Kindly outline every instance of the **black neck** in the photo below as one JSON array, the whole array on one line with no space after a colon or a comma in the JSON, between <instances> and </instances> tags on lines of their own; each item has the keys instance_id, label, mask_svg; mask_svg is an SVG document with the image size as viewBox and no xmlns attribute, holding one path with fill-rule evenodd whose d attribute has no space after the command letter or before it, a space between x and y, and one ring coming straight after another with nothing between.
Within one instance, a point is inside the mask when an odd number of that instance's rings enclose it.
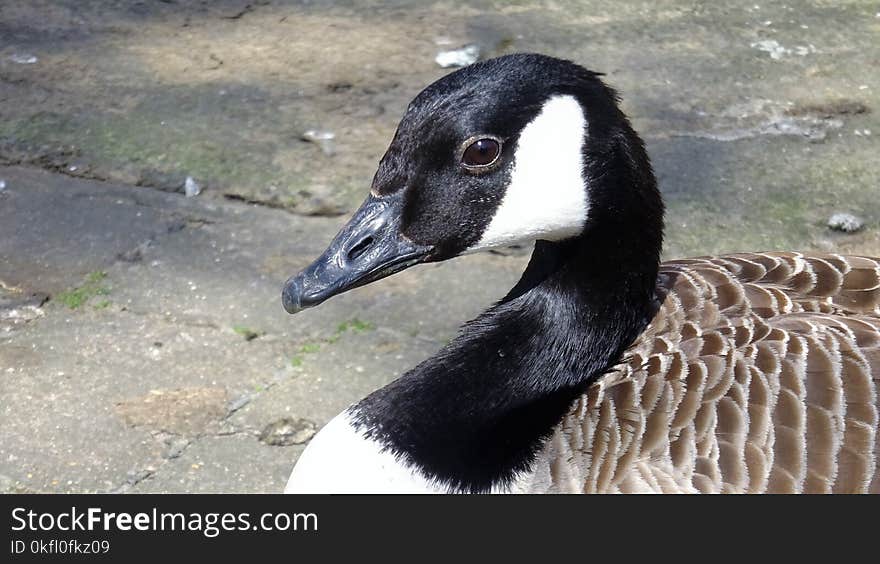
<instances>
[{"instance_id":1,"label":"black neck","mask_svg":"<svg viewBox=\"0 0 880 564\"><path fill-rule=\"evenodd\" d=\"M400 457L454 490L478 492L505 485L532 466L537 451L584 389L619 361L625 349L636 339L652 317L662 229L662 208L644 152L647 181L625 173L634 168L620 166L616 175L600 175L591 188L590 218L581 237L557 243L539 241L520 281L502 301L465 326L454 341L396 381L359 402L353 410L359 428ZM601 164L612 167L614 159L630 156L618 152Z\"/></svg>"}]
</instances>

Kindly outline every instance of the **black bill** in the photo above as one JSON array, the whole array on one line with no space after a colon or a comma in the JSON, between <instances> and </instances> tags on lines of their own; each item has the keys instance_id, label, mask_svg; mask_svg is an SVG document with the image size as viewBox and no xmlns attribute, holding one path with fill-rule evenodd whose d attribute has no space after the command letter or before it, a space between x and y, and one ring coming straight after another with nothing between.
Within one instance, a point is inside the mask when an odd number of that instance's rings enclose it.
<instances>
[{"instance_id":1,"label":"black bill","mask_svg":"<svg viewBox=\"0 0 880 564\"><path fill-rule=\"evenodd\" d=\"M282 299L285 310L292 314L321 303L333 296L391 275L427 259L432 247L416 245L401 234L402 198L396 195L378 198L371 195L336 236L327 249L317 260L299 274L287 280L282 293Z\"/></svg>"}]
</instances>

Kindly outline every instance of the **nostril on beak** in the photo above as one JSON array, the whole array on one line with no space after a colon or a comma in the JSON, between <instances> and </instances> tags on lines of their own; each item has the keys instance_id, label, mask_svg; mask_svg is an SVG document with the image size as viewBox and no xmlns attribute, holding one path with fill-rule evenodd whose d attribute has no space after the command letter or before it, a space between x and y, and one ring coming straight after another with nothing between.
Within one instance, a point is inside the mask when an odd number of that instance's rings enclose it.
<instances>
[{"instance_id":1,"label":"nostril on beak","mask_svg":"<svg viewBox=\"0 0 880 564\"><path fill-rule=\"evenodd\" d=\"M347 259L350 261L354 261L373 245L374 241L373 236L368 236L360 241L351 248L347 254Z\"/></svg>"}]
</instances>

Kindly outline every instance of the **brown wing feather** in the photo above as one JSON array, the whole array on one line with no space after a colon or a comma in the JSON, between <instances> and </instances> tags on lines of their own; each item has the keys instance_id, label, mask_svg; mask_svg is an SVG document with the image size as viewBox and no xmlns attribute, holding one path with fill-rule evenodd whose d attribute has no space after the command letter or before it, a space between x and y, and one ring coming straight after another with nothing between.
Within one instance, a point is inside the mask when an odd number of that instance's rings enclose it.
<instances>
[{"instance_id":1,"label":"brown wing feather","mask_svg":"<svg viewBox=\"0 0 880 564\"><path fill-rule=\"evenodd\" d=\"M877 385L880 378L880 260L864 257L786 253L752 253L673 261L662 264L659 294L664 297L658 312L640 340L628 350L622 363L588 390L550 440L544 453L551 464L539 470L528 489L551 491L617 492L638 491L681 492L880 492L875 457L879 451Z\"/></svg>"}]
</instances>

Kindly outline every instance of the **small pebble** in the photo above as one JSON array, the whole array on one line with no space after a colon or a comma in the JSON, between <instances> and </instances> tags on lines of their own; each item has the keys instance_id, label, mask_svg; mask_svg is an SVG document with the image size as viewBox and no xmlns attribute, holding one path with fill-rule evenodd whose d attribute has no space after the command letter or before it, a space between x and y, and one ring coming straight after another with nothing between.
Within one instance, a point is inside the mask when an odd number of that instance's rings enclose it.
<instances>
[{"instance_id":1,"label":"small pebble","mask_svg":"<svg viewBox=\"0 0 880 564\"><path fill-rule=\"evenodd\" d=\"M301 139L318 145L326 155L331 156L334 154L335 150L333 143L336 135L330 131L310 129L306 131L302 134Z\"/></svg>"},{"instance_id":2,"label":"small pebble","mask_svg":"<svg viewBox=\"0 0 880 564\"><path fill-rule=\"evenodd\" d=\"M858 231L863 228L864 224L860 218L848 213L835 213L828 219L828 227L833 230L848 233L853 233Z\"/></svg>"},{"instance_id":3,"label":"small pebble","mask_svg":"<svg viewBox=\"0 0 880 564\"><path fill-rule=\"evenodd\" d=\"M34 64L38 62L38 58L33 55L25 53L16 53L9 56L9 59L13 62L19 64Z\"/></svg>"},{"instance_id":4,"label":"small pebble","mask_svg":"<svg viewBox=\"0 0 880 564\"><path fill-rule=\"evenodd\" d=\"M4 191L7 187L5 180L0 179L0 192Z\"/></svg>"},{"instance_id":5,"label":"small pebble","mask_svg":"<svg viewBox=\"0 0 880 564\"><path fill-rule=\"evenodd\" d=\"M435 58L435 62L443 68L458 68L468 66L474 63L479 59L480 53L479 45L470 44L454 50L440 51Z\"/></svg>"},{"instance_id":6,"label":"small pebble","mask_svg":"<svg viewBox=\"0 0 880 564\"><path fill-rule=\"evenodd\" d=\"M335 138L335 134L333 132L320 130L308 130L303 133L302 138L305 140L314 142L317 141L322 141L331 140Z\"/></svg>"},{"instance_id":7,"label":"small pebble","mask_svg":"<svg viewBox=\"0 0 880 564\"><path fill-rule=\"evenodd\" d=\"M296 418L283 418L267 425L260 434L259 439L263 443L274 446L287 446L295 444L303 444L313 437L316 432L316 428L315 424L308 420Z\"/></svg>"},{"instance_id":8,"label":"small pebble","mask_svg":"<svg viewBox=\"0 0 880 564\"><path fill-rule=\"evenodd\" d=\"M187 176L185 180L184 187L184 192L186 197L193 197L198 196L201 192L201 187L191 176Z\"/></svg>"}]
</instances>

